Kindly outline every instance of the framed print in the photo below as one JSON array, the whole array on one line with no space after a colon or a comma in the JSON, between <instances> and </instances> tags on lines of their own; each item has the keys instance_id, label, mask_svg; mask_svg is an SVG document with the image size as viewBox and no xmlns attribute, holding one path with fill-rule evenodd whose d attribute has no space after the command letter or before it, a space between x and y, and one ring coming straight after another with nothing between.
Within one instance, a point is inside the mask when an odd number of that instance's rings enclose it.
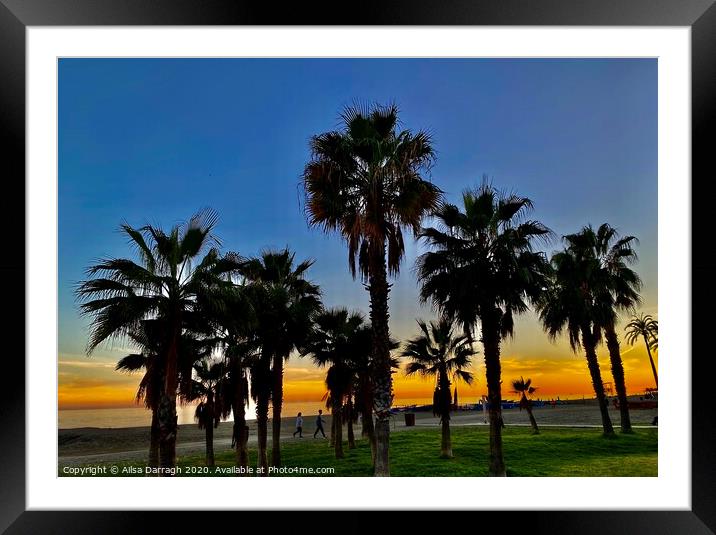
<instances>
[{"instance_id":1,"label":"framed print","mask_svg":"<svg viewBox=\"0 0 716 535\"><path fill-rule=\"evenodd\" d=\"M705 302L711 295L704 183L714 170L708 142L714 130L716 10L709 1L613 4L554 2L462 2L437 10L426 2L350 9L314 5L275 13L245 2L4 2L0 7L3 131L8 222L3 268L8 298L7 340L12 343L8 365L3 427L2 527L10 533L145 531L147 511L161 510L165 528L204 529L206 515L284 510L309 523L327 509L355 516L357 530L372 530L371 510L474 511L501 522L514 513L540 533L711 533L716 530L714 440L706 350L699 351L709 314L691 306L692 287Z\"/></svg>"}]
</instances>

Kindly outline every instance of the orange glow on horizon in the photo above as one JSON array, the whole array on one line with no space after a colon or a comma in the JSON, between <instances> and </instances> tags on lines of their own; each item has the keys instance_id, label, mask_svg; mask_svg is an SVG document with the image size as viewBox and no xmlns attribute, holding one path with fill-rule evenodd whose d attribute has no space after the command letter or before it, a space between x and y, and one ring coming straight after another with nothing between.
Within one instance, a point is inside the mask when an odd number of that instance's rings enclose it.
<instances>
[{"instance_id":1,"label":"orange glow on horizon","mask_svg":"<svg viewBox=\"0 0 716 535\"><path fill-rule=\"evenodd\" d=\"M141 407L134 399L141 374L124 374L114 371L113 366L100 362L60 361L58 400L59 409L83 409ZM504 399L517 399L511 391L511 380L522 377L531 379L538 389L534 397L544 399L593 397L594 393L584 357L580 355L556 358L522 358L505 354L501 359L503 385L502 390ZM286 367L284 382L284 400L289 401L320 401L326 391L325 382L325 370L312 367L302 360L291 360ZM655 385L646 352L641 346L625 347L622 353L628 392L637 394ZM393 375L395 405L431 402L434 386L434 378L406 377L402 369ZM476 359L472 370L477 380L470 387L461 381L457 384L459 403L475 403L486 393L484 366L481 359ZM612 381L608 356L603 349L599 354L602 379L606 384Z\"/></svg>"}]
</instances>

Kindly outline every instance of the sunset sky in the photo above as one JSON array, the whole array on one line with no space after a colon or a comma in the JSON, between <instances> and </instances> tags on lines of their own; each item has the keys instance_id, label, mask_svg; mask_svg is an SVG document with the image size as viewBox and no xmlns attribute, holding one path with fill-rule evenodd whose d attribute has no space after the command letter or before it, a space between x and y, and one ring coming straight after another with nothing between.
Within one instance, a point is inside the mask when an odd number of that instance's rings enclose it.
<instances>
[{"instance_id":1,"label":"sunset sky","mask_svg":"<svg viewBox=\"0 0 716 535\"><path fill-rule=\"evenodd\" d=\"M456 203L465 188L477 185L486 174L498 188L532 198L535 217L561 237L586 225L608 222L622 233L636 235L640 239L638 271L644 282L642 311L657 316L657 63L655 59L510 60L506 59L155 59L60 59L59 66L59 300L58 396L60 408L132 407L139 377L113 371L117 360L134 349L120 341L100 347L90 356L85 355L88 319L80 317L72 291L88 266L99 257L127 257L133 254L117 230L122 221L138 227L147 223L169 227L208 205L221 217L216 231L225 248L249 257L264 249L290 247L301 258L315 259L308 277L321 286L326 306L344 306L367 312L368 296L361 283L349 277L346 248L339 238L308 228L300 204L299 176L309 157L309 136L336 128L340 111L355 101L398 104L403 128L429 130L438 156L430 178ZM502 344L504 391L512 378L531 376L541 398L592 396L584 355L572 353L565 339L550 342L531 312L516 321L515 338ZM418 303L413 265L424 246L406 239L406 257L391 293L391 335L401 341L417 333L416 318L432 319L435 313ZM285 399L317 402L324 393L324 372L294 355L286 368ZM643 343L632 347L621 343L628 390L638 393L654 384ZM396 404L432 399L433 382L420 379L406 379L401 372L395 375ZM477 381L473 388L458 384L462 402L473 402L486 391L482 356L473 360ZM598 348L604 381L611 381L606 347ZM559 238L544 249L550 253L560 248Z\"/></svg>"}]
</instances>

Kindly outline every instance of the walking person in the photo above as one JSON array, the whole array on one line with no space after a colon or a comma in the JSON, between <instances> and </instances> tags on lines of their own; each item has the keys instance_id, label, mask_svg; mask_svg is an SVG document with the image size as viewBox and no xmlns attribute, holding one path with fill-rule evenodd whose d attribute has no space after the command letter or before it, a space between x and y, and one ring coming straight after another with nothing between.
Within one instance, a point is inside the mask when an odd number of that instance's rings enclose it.
<instances>
[{"instance_id":1,"label":"walking person","mask_svg":"<svg viewBox=\"0 0 716 535\"><path fill-rule=\"evenodd\" d=\"M319 409L317 418L316 419L316 429L314 433L314 437L315 439L319 431L322 434L323 438L327 438L326 437L323 427L324 421L322 418L322 413L323 411Z\"/></svg>"},{"instance_id":2,"label":"walking person","mask_svg":"<svg viewBox=\"0 0 716 535\"><path fill-rule=\"evenodd\" d=\"M294 433L293 434L294 439L296 435L298 432L299 438L303 438L302 433L303 419L301 411L297 414L296 423L296 429Z\"/></svg>"}]
</instances>

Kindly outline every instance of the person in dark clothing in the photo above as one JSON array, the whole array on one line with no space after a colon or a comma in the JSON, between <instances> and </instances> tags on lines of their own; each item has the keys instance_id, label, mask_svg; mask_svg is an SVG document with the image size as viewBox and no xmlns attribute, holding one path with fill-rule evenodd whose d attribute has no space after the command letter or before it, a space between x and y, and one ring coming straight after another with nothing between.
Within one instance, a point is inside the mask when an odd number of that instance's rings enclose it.
<instances>
[{"instance_id":1,"label":"person in dark clothing","mask_svg":"<svg viewBox=\"0 0 716 535\"><path fill-rule=\"evenodd\" d=\"M322 434L323 438L327 438L326 437L323 427L324 420L322 418L322 410L319 410L319 413L316 419L316 429L314 433L314 437L315 439L319 431Z\"/></svg>"},{"instance_id":2,"label":"person in dark clothing","mask_svg":"<svg viewBox=\"0 0 716 535\"><path fill-rule=\"evenodd\" d=\"M303 421L302 414L300 411L297 415L296 422L296 430L293 434L293 438L294 437L298 434L300 439L301 437L302 439L302 431Z\"/></svg>"}]
</instances>

